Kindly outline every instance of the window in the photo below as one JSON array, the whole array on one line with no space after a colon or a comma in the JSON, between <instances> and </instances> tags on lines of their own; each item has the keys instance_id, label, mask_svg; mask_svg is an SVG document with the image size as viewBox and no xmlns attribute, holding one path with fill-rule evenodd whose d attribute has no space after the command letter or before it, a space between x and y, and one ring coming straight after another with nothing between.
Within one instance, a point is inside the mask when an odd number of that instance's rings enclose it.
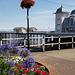
<instances>
[{"instance_id":1,"label":"window","mask_svg":"<svg viewBox=\"0 0 75 75\"><path fill-rule=\"evenodd\" d=\"M69 28L66 28L67 31L69 31Z\"/></svg>"},{"instance_id":2,"label":"window","mask_svg":"<svg viewBox=\"0 0 75 75\"><path fill-rule=\"evenodd\" d=\"M56 24L59 26L60 26L60 24Z\"/></svg>"},{"instance_id":3,"label":"window","mask_svg":"<svg viewBox=\"0 0 75 75\"><path fill-rule=\"evenodd\" d=\"M18 31L20 30L16 30L16 33L20 32Z\"/></svg>"},{"instance_id":4,"label":"window","mask_svg":"<svg viewBox=\"0 0 75 75\"><path fill-rule=\"evenodd\" d=\"M62 30L62 32L65 32L66 31L64 27Z\"/></svg>"},{"instance_id":5,"label":"window","mask_svg":"<svg viewBox=\"0 0 75 75\"><path fill-rule=\"evenodd\" d=\"M60 20L57 20L57 24L60 24Z\"/></svg>"},{"instance_id":6,"label":"window","mask_svg":"<svg viewBox=\"0 0 75 75\"><path fill-rule=\"evenodd\" d=\"M57 30L60 30L60 26L57 26Z\"/></svg>"},{"instance_id":7,"label":"window","mask_svg":"<svg viewBox=\"0 0 75 75\"><path fill-rule=\"evenodd\" d=\"M59 32L60 32L60 30L56 30Z\"/></svg>"},{"instance_id":8,"label":"window","mask_svg":"<svg viewBox=\"0 0 75 75\"><path fill-rule=\"evenodd\" d=\"M59 20L60 20L60 18L56 19Z\"/></svg>"},{"instance_id":9,"label":"window","mask_svg":"<svg viewBox=\"0 0 75 75\"><path fill-rule=\"evenodd\" d=\"M58 13L57 18L60 18L60 15Z\"/></svg>"},{"instance_id":10,"label":"window","mask_svg":"<svg viewBox=\"0 0 75 75\"><path fill-rule=\"evenodd\" d=\"M63 17L69 16L67 14L63 14Z\"/></svg>"},{"instance_id":11,"label":"window","mask_svg":"<svg viewBox=\"0 0 75 75\"><path fill-rule=\"evenodd\" d=\"M70 21L70 26L73 26L73 18L71 18Z\"/></svg>"}]
</instances>

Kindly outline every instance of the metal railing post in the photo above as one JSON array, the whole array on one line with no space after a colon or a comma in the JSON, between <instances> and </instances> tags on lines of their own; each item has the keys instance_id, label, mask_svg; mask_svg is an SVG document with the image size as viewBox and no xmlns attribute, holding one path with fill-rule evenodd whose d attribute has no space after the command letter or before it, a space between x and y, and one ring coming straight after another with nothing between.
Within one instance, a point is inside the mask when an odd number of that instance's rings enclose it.
<instances>
[{"instance_id":1,"label":"metal railing post","mask_svg":"<svg viewBox=\"0 0 75 75\"><path fill-rule=\"evenodd\" d=\"M43 44L42 49L43 47L43 52L45 52L45 36L43 36Z\"/></svg>"},{"instance_id":2,"label":"metal railing post","mask_svg":"<svg viewBox=\"0 0 75 75\"><path fill-rule=\"evenodd\" d=\"M58 43L59 43L58 46L58 50L60 50L60 36L59 34Z\"/></svg>"},{"instance_id":3,"label":"metal railing post","mask_svg":"<svg viewBox=\"0 0 75 75\"><path fill-rule=\"evenodd\" d=\"M24 46L26 49L26 36L24 36Z\"/></svg>"},{"instance_id":4,"label":"metal railing post","mask_svg":"<svg viewBox=\"0 0 75 75\"><path fill-rule=\"evenodd\" d=\"M74 47L73 35L72 36L72 50Z\"/></svg>"},{"instance_id":5,"label":"metal railing post","mask_svg":"<svg viewBox=\"0 0 75 75\"><path fill-rule=\"evenodd\" d=\"M2 44L2 37L0 37L0 47Z\"/></svg>"}]
</instances>

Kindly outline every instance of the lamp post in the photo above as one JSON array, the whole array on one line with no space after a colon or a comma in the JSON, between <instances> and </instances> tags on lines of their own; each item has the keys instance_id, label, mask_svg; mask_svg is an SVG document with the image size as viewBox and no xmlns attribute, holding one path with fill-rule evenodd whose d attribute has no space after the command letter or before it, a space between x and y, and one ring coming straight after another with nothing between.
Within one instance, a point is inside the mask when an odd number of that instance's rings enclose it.
<instances>
[{"instance_id":1,"label":"lamp post","mask_svg":"<svg viewBox=\"0 0 75 75\"><path fill-rule=\"evenodd\" d=\"M33 7L35 3L35 1L31 0L22 0L21 5L22 9L27 8L27 40L28 48L27 46L28 50L30 48L29 41L30 43L29 36L29 9L32 5Z\"/></svg>"},{"instance_id":2,"label":"lamp post","mask_svg":"<svg viewBox=\"0 0 75 75\"><path fill-rule=\"evenodd\" d=\"M30 49L30 45L28 44L30 44L29 35L29 8L27 8L27 39L28 45L28 49Z\"/></svg>"}]
</instances>

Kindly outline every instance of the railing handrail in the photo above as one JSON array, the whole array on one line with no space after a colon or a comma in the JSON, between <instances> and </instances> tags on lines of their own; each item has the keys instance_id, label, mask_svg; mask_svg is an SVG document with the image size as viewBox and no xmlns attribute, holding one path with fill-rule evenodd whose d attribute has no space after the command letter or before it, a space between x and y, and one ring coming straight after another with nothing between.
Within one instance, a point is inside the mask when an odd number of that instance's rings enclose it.
<instances>
[{"instance_id":1,"label":"railing handrail","mask_svg":"<svg viewBox=\"0 0 75 75\"><path fill-rule=\"evenodd\" d=\"M74 40L75 35L69 35L65 36L67 35L64 36L60 35L56 36L50 35L52 36L44 35L44 34L41 36L33 36L31 37L30 35L30 40L34 40L35 38L35 40L39 39L40 40L41 38L42 42L42 43L39 44L37 41L37 44L31 44L30 47L35 46L33 47L38 46L42 46L43 47L43 51L45 51L45 46L52 45L50 46L58 45L58 49L60 50L60 45L65 44L72 44L72 49L74 47L73 44L75 43ZM2 41L16 40L24 40L24 48L25 47L27 47L26 43L27 37L25 39L22 37L13 38L11 37L7 38L6 36L6 38L2 38L2 40L0 40L0 44L2 45ZM48 44L46 41L46 39L50 39L55 40L53 39L57 39L59 40L55 43L54 41L52 44L51 40ZM66 41L62 42L60 42L62 41L60 40L64 38L72 38L72 40L68 41L64 42ZM17 46L19 47L23 47L23 46ZM14 33L13 32L13 34L14 34ZM38 34L37 33L37 35L38 35Z\"/></svg>"}]
</instances>

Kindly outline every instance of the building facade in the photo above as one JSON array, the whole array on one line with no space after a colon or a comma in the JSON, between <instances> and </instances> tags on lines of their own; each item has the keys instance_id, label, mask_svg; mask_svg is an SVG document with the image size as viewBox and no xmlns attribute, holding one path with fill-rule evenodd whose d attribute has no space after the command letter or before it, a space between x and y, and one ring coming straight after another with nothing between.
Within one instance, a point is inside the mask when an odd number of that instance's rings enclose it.
<instances>
[{"instance_id":1,"label":"building facade","mask_svg":"<svg viewBox=\"0 0 75 75\"><path fill-rule=\"evenodd\" d=\"M16 27L12 30L14 30L14 33L26 33L27 32L26 28L22 27Z\"/></svg>"},{"instance_id":2,"label":"building facade","mask_svg":"<svg viewBox=\"0 0 75 75\"><path fill-rule=\"evenodd\" d=\"M14 30L14 33L27 33L27 29L23 27L16 27L12 30ZM37 30L38 29L34 27L30 27L29 30L29 32L36 32Z\"/></svg>"},{"instance_id":3,"label":"building facade","mask_svg":"<svg viewBox=\"0 0 75 75\"><path fill-rule=\"evenodd\" d=\"M57 9L58 10L54 13L55 15L55 31L60 32L62 32L62 24L64 20L68 15L69 17L69 13L62 5L61 7Z\"/></svg>"},{"instance_id":4,"label":"building facade","mask_svg":"<svg viewBox=\"0 0 75 75\"><path fill-rule=\"evenodd\" d=\"M62 32L75 32L75 10L73 10L68 17L65 18L63 23L62 26Z\"/></svg>"},{"instance_id":5,"label":"building facade","mask_svg":"<svg viewBox=\"0 0 75 75\"><path fill-rule=\"evenodd\" d=\"M57 9L58 10L54 13L55 15L55 31L58 32L75 32L75 10L73 10L70 14L62 5L61 7Z\"/></svg>"}]
</instances>

